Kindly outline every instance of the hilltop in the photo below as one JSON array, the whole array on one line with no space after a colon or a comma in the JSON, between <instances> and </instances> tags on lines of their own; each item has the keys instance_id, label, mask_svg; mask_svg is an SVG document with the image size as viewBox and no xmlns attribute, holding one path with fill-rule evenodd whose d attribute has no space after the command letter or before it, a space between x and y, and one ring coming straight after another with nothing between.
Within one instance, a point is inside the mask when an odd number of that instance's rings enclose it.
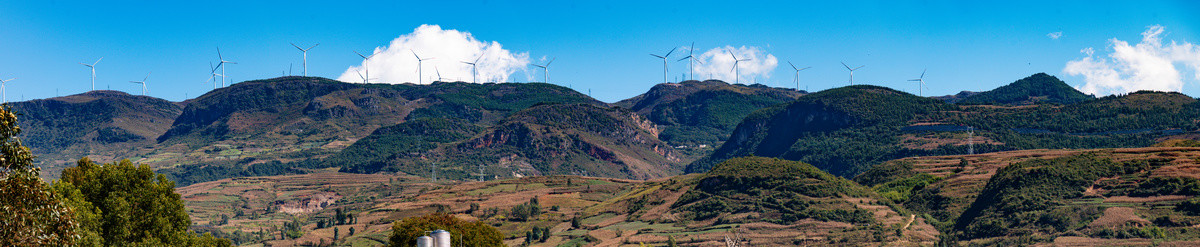
<instances>
[{"instance_id":1,"label":"hilltop","mask_svg":"<svg viewBox=\"0 0 1200 247\"><path fill-rule=\"evenodd\" d=\"M729 158L752 155L804 161L839 176L852 177L883 161L911 156L965 154L971 145L978 152L1049 148L1101 148L1144 147L1155 143L1157 138L1198 131L1200 127L1193 120L1200 116L1200 107L1194 99L1181 94L1144 91L1125 95L1111 96L1069 104L1048 104L1023 106L948 104L938 100L920 97L882 87L860 85L833 89L807 95L789 104L765 108L751 114L740 123L728 140L711 155L688 165L686 172L704 172L713 164Z\"/></svg>"},{"instance_id":2,"label":"hilltop","mask_svg":"<svg viewBox=\"0 0 1200 247\"><path fill-rule=\"evenodd\" d=\"M628 99L617 102L612 105L632 110L647 118L662 129L661 139L672 145L692 148L715 147L725 140L738 122L751 112L758 109L791 101L805 94L804 92L783 88L774 88L761 85L752 85L730 84L717 80L696 81L690 80L677 83L665 83L656 85L647 92Z\"/></svg>"},{"instance_id":3,"label":"hilltop","mask_svg":"<svg viewBox=\"0 0 1200 247\"><path fill-rule=\"evenodd\" d=\"M642 117L626 110L589 104L540 104L515 113L487 129L461 120L440 119L416 120L392 127L387 127L361 140L337 155L319 162L329 166L343 166L345 171L369 173L384 171L402 171L406 173L426 175L435 165L440 178L469 179L478 176L480 165L485 166L487 173L508 176L583 174L606 177L647 179L675 175L681 171L683 164L692 160L680 154L671 146L657 139L658 129Z\"/></svg>"},{"instance_id":4,"label":"hilltop","mask_svg":"<svg viewBox=\"0 0 1200 247\"><path fill-rule=\"evenodd\" d=\"M108 160L135 155L137 149L152 145L157 137L166 132L182 109L180 104L152 97L131 95L123 92L102 90L67 96L19 102L12 102L8 104L19 116L19 123L23 130L19 138L39 156L36 164L44 169L44 174L58 174L65 164L72 164L80 157L91 154L100 154L97 160Z\"/></svg>"},{"instance_id":5,"label":"hilltop","mask_svg":"<svg viewBox=\"0 0 1200 247\"><path fill-rule=\"evenodd\" d=\"M957 102L963 104L1017 105L1042 104L1072 104L1095 98L1078 91L1057 78L1044 73L1038 73L992 90L971 95Z\"/></svg>"}]
</instances>

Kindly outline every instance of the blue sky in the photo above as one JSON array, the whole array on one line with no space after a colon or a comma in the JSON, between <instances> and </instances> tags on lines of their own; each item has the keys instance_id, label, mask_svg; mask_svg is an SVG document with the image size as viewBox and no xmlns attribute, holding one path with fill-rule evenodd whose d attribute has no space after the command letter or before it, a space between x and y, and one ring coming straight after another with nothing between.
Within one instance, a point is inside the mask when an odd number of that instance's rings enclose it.
<instances>
[{"instance_id":1,"label":"blue sky","mask_svg":"<svg viewBox=\"0 0 1200 247\"><path fill-rule=\"evenodd\" d=\"M792 87L793 74L787 62L811 69L800 72L801 87L815 91L847 85L848 74L839 62L865 67L855 72L855 81L917 93L917 87L909 81L928 68L926 95L947 95L963 90L986 91L1040 71L1055 75L1080 88L1087 83L1122 84L1126 87L1176 88L1192 96L1200 95L1200 83L1194 68L1200 64L1200 47L1183 46L1200 42L1200 3L1193 1L1006 1L1000 2L966 1L763 2L709 1L671 2L649 1L427 1L321 2L299 1L3 1L0 10L0 78L19 78L7 85L9 101L75 94L89 90L90 72L80 62L90 63L104 56L97 68L97 88L140 93L140 86L127 82L141 79L150 71L150 95L177 101L210 92L208 64L217 60L215 46L236 63L225 72L235 81L278 77L292 66L293 74L301 74L301 55L289 42L304 46L321 43L308 54L310 76L338 78L363 62L354 52L383 48L425 24L467 33L485 44L496 43L515 57L509 81L541 81L541 72L520 62L543 63L543 58L555 58L550 74L552 83L567 85L607 102L632 97L663 81L662 60L649 56L695 42L697 54L726 46L758 53L757 72L747 77L744 66L741 81ZM1121 66L1110 54L1148 54L1154 51L1120 53L1112 39L1137 47L1151 26L1160 26L1162 45L1175 52L1168 60L1181 83L1161 85L1146 81L1164 78L1161 64ZM672 55L668 80L674 81L689 70L678 53ZM1068 63L1090 57L1080 51L1090 47L1095 55L1073 75L1063 72ZM456 58L442 58L442 66L451 66ZM1143 76L1144 71L1158 71L1158 76ZM766 64L768 55L776 58L773 66ZM431 68L421 70L430 78ZM1047 34L1061 32L1057 39Z\"/></svg>"}]
</instances>

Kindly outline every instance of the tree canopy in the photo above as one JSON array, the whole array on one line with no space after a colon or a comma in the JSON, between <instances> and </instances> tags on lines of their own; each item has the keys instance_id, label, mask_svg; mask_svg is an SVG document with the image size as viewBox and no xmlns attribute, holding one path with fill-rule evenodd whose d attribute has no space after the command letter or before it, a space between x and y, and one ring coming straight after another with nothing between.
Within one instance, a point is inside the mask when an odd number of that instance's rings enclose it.
<instances>
[{"instance_id":1,"label":"tree canopy","mask_svg":"<svg viewBox=\"0 0 1200 247\"><path fill-rule=\"evenodd\" d=\"M503 246L503 235L495 228L481 221L466 221L445 213L436 213L422 216L409 218L393 223L392 232L389 240L392 247L406 247L415 246L417 237L426 235L425 231L431 231L439 229L445 230L451 233L452 242L460 243L466 246Z\"/></svg>"}]
</instances>

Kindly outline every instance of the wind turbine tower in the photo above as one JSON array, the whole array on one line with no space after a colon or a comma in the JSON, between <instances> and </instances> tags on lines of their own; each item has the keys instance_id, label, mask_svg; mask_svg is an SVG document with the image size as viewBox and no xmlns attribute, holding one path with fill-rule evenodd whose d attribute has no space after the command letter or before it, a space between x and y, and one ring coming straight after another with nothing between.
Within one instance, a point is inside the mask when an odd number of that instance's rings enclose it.
<instances>
[{"instance_id":1,"label":"wind turbine tower","mask_svg":"<svg viewBox=\"0 0 1200 247\"><path fill-rule=\"evenodd\" d=\"M923 77L926 71L924 69L920 77L916 79L907 80L909 81L913 81L918 82L919 96L922 96L923 98L923 88L926 88L924 80L923 82Z\"/></svg>"},{"instance_id":2,"label":"wind turbine tower","mask_svg":"<svg viewBox=\"0 0 1200 247\"><path fill-rule=\"evenodd\" d=\"M699 62L703 65L703 62L701 62L693 55L694 47L694 41L689 48L689 55L685 57L678 60L676 61L681 61L685 59L689 59L689 69L688 78L691 80L695 80L694 77L694 63Z\"/></svg>"},{"instance_id":3,"label":"wind turbine tower","mask_svg":"<svg viewBox=\"0 0 1200 247\"><path fill-rule=\"evenodd\" d=\"M727 49L727 50L731 56L734 60L734 66L733 70L735 73L735 83L740 83L740 74L739 63L742 61L750 61L750 59L740 59L740 61L732 51Z\"/></svg>"},{"instance_id":4,"label":"wind turbine tower","mask_svg":"<svg viewBox=\"0 0 1200 247\"><path fill-rule=\"evenodd\" d=\"M671 49L669 52L662 56L654 54L649 54L652 56L659 58L663 60L664 68L664 82L669 84L669 80L667 78L668 68L668 64L667 59L677 48L678 47Z\"/></svg>"},{"instance_id":5,"label":"wind turbine tower","mask_svg":"<svg viewBox=\"0 0 1200 247\"><path fill-rule=\"evenodd\" d=\"M418 61L418 84L422 84L423 82L422 73L423 67L422 62L425 60L429 60L434 59L436 58L429 58L423 59L417 55L414 51L410 49L410 51Z\"/></svg>"},{"instance_id":6,"label":"wind turbine tower","mask_svg":"<svg viewBox=\"0 0 1200 247\"><path fill-rule=\"evenodd\" d=\"M12 78L10 79L4 80L0 80L0 94L4 94L2 95L3 99L3 103L7 104L6 95L6 83L14 80L18 78Z\"/></svg>"},{"instance_id":7,"label":"wind turbine tower","mask_svg":"<svg viewBox=\"0 0 1200 247\"><path fill-rule=\"evenodd\" d=\"M793 64L789 61L789 65L794 69L795 73L794 82L796 86L796 90L799 91L798 86L799 85L798 72L803 70L811 68L811 67L802 68L798 68Z\"/></svg>"},{"instance_id":8,"label":"wind turbine tower","mask_svg":"<svg viewBox=\"0 0 1200 247\"><path fill-rule=\"evenodd\" d=\"M477 65L480 59L482 58L483 54L482 54L478 57L472 62L461 61L463 62L461 63L467 64L472 66L472 73L473 83L477 83Z\"/></svg>"},{"instance_id":9,"label":"wind turbine tower","mask_svg":"<svg viewBox=\"0 0 1200 247\"><path fill-rule=\"evenodd\" d=\"M204 83L212 82L214 90L217 88L217 83L214 79L219 76L222 77L222 81L224 77L224 75L216 73L216 69L212 64L210 61L210 79L209 79Z\"/></svg>"},{"instance_id":10,"label":"wind turbine tower","mask_svg":"<svg viewBox=\"0 0 1200 247\"><path fill-rule=\"evenodd\" d=\"M438 79L437 81L444 81L443 77L440 75L440 71L436 65L435 67L435 71L437 75Z\"/></svg>"},{"instance_id":11,"label":"wind turbine tower","mask_svg":"<svg viewBox=\"0 0 1200 247\"><path fill-rule=\"evenodd\" d=\"M95 61L95 62L91 64L79 63L90 68L91 72L91 90L94 91L95 89L95 77L96 79L95 67L103 58L102 56L101 58Z\"/></svg>"},{"instance_id":12,"label":"wind turbine tower","mask_svg":"<svg viewBox=\"0 0 1200 247\"><path fill-rule=\"evenodd\" d=\"M364 66L363 67L366 75L362 78L364 78L364 83L369 83L369 79L371 79L369 75L369 59L375 55L376 54L373 54L369 56L365 56L360 53L356 51L353 52L363 58L364 62Z\"/></svg>"},{"instance_id":13,"label":"wind turbine tower","mask_svg":"<svg viewBox=\"0 0 1200 247\"><path fill-rule=\"evenodd\" d=\"M541 65L533 64L532 65L543 69L544 71L544 82L546 83L550 83L548 79L548 68L555 58L550 59L545 65Z\"/></svg>"},{"instance_id":14,"label":"wind turbine tower","mask_svg":"<svg viewBox=\"0 0 1200 247\"><path fill-rule=\"evenodd\" d=\"M968 130L969 128L968 138L969 146L968 153L969 155L973 155L974 154L973 143L973 127L970 127L969 125Z\"/></svg>"},{"instance_id":15,"label":"wind turbine tower","mask_svg":"<svg viewBox=\"0 0 1200 247\"><path fill-rule=\"evenodd\" d=\"M219 58L219 62L217 66L215 67L221 69L221 86L223 87L226 85L225 82L226 75L225 70L225 66L222 65L227 64L238 64L235 62L224 60L222 55L219 49L219 47L217 47L218 56Z\"/></svg>"},{"instance_id":16,"label":"wind turbine tower","mask_svg":"<svg viewBox=\"0 0 1200 247\"><path fill-rule=\"evenodd\" d=\"M848 68L850 75L850 82L849 80L850 85L852 85L854 84L853 79L853 72L856 70L861 68L865 66L865 65L857 67L852 69L847 65L843 62L842 63L847 70Z\"/></svg>"},{"instance_id":17,"label":"wind turbine tower","mask_svg":"<svg viewBox=\"0 0 1200 247\"><path fill-rule=\"evenodd\" d=\"M307 49L300 48L300 47L293 43L289 43L292 45L303 53L303 76L307 77L307 51L312 49L319 45L319 43L315 44Z\"/></svg>"},{"instance_id":18,"label":"wind turbine tower","mask_svg":"<svg viewBox=\"0 0 1200 247\"><path fill-rule=\"evenodd\" d=\"M150 73L148 73L146 77L143 80L139 81L129 81L132 83L141 84L142 90L142 94L144 97L147 93L146 83L148 80L148 78L152 72Z\"/></svg>"}]
</instances>

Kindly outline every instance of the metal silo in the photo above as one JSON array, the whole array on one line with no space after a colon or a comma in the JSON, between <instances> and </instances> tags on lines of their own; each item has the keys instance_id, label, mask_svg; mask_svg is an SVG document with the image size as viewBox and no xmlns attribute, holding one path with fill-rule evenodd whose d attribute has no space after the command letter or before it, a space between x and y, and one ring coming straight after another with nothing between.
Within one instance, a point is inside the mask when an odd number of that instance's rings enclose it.
<instances>
[{"instance_id":1,"label":"metal silo","mask_svg":"<svg viewBox=\"0 0 1200 247\"><path fill-rule=\"evenodd\" d=\"M433 242L433 238L429 236L422 236L417 238L417 242L416 246L419 247L434 247Z\"/></svg>"},{"instance_id":2,"label":"metal silo","mask_svg":"<svg viewBox=\"0 0 1200 247\"><path fill-rule=\"evenodd\" d=\"M432 232L434 243L433 247L451 247L451 237L449 232L444 230L439 229Z\"/></svg>"}]
</instances>

